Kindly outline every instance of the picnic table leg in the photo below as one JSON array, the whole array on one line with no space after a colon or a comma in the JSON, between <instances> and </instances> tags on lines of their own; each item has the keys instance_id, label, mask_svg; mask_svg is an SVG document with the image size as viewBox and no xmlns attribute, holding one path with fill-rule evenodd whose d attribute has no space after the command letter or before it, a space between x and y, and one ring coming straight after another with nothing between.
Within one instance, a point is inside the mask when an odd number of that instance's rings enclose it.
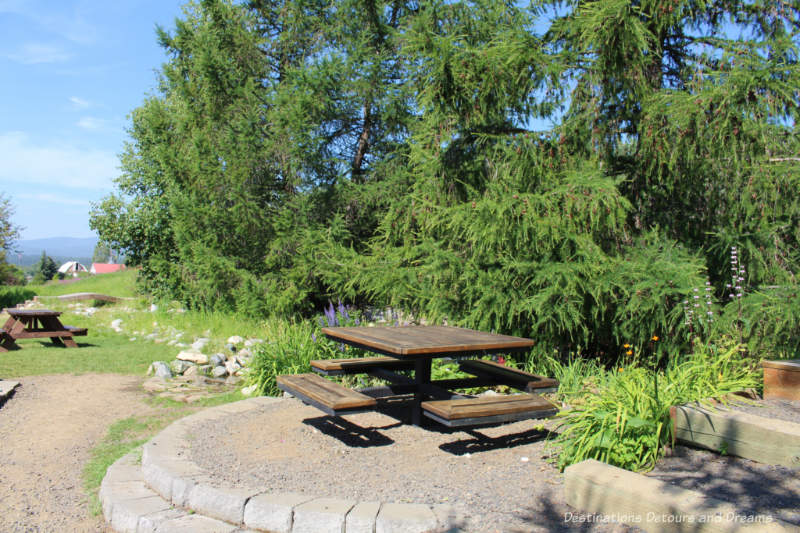
<instances>
[{"instance_id":1,"label":"picnic table leg","mask_svg":"<svg viewBox=\"0 0 800 533\"><path fill-rule=\"evenodd\" d=\"M15 342L13 338L4 330L0 330L0 352L6 352L13 349L19 349L19 346Z\"/></svg>"},{"instance_id":2,"label":"picnic table leg","mask_svg":"<svg viewBox=\"0 0 800 533\"><path fill-rule=\"evenodd\" d=\"M412 407L412 424L416 426L420 426L422 421L422 411L421 404L424 399L422 389L422 385L431 383L431 370L432 360L428 358L420 358L415 360L415 372L414 376L417 387L414 396L414 401Z\"/></svg>"}]
</instances>

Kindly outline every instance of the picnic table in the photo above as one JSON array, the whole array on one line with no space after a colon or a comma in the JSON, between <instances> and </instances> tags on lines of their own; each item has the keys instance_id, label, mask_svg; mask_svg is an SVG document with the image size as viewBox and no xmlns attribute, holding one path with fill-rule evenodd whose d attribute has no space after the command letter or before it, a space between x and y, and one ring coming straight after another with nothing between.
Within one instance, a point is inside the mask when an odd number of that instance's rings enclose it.
<instances>
[{"instance_id":1,"label":"picnic table","mask_svg":"<svg viewBox=\"0 0 800 533\"><path fill-rule=\"evenodd\" d=\"M3 310L9 315L9 319L5 322L0 333L0 351L4 352L13 349L20 349L15 341L20 339L41 338L50 338L53 343L60 346L77 347L77 344L72 337L87 335L87 329L63 325L59 318L62 312L44 309L30 309L8 308Z\"/></svg>"},{"instance_id":2,"label":"picnic table","mask_svg":"<svg viewBox=\"0 0 800 533\"><path fill-rule=\"evenodd\" d=\"M311 368L315 373L278 376L278 387L333 416L375 409L379 399L407 395L411 396L411 423L422 425L423 416L450 427L488 425L524 419L552 416L558 408L536 393L555 390L558 385L556 380L521 371L492 361L474 358L491 354L525 352L533 345L533 340L448 326L407 326L403 327L336 327L322 328L322 332L330 339L379 354L380 357L354 358L311 361ZM366 374L386 380L389 386L355 391L319 376ZM453 358L459 360L459 368L472 377L438 380L431 380L432 361L437 358ZM501 384L520 390L522 394L470 397L453 391Z\"/></svg>"}]
</instances>

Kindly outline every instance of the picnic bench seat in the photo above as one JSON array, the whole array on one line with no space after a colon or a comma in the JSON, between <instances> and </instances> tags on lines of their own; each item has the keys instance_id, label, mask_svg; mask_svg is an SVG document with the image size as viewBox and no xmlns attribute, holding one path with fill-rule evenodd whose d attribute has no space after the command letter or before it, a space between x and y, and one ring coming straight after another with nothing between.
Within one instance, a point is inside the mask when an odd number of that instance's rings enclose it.
<instances>
[{"instance_id":1,"label":"picnic bench seat","mask_svg":"<svg viewBox=\"0 0 800 533\"><path fill-rule=\"evenodd\" d=\"M64 327L71 332L73 336L86 336L88 332L88 328L82 328L74 326L66 325Z\"/></svg>"},{"instance_id":2,"label":"picnic bench seat","mask_svg":"<svg viewBox=\"0 0 800 533\"><path fill-rule=\"evenodd\" d=\"M499 383L503 384L528 392L555 392L559 384L556 379L544 377L509 367L493 361L473 359L460 361L459 366L462 371L478 376L489 377L495 379Z\"/></svg>"},{"instance_id":3,"label":"picnic bench seat","mask_svg":"<svg viewBox=\"0 0 800 533\"><path fill-rule=\"evenodd\" d=\"M325 375L332 375L355 374L368 372L372 370L414 370L414 362L409 360L402 360L391 357L370 357L368 358L332 359L326 360L312 360L310 364L313 370L318 373Z\"/></svg>"},{"instance_id":4,"label":"picnic bench seat","mask_svg":"<svg viewBox=\"0 0 800 533\"><path fill-rule=\"evenodd\" d=\"M332 416L365 411L374 409L377 403L376 399L352 390L333 382L313 373L277 376L277 385L279 389L292 395Z\"/></svg>"},{"instance_id":5,"label":"picnic bench seat","mask_svg":"<svg viewBox=\"0 0 800 533\"><path fill-rule=\"evenodd\" d=\"M546 418L554 415L559 411L556 406L544 398L536 394L526 394L487 396L446 400L427 401L420 403L424 415L448 427L455 427L488 425L534 418Z\"/></svg>"}]
</instances>

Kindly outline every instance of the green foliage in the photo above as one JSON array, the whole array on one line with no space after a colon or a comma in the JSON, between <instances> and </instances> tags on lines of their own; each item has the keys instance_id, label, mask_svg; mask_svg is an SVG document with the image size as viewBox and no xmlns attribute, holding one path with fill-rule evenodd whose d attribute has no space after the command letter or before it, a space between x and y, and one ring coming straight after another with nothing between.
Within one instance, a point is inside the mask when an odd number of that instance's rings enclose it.
<instances>
[{"instance_id":1,"label":"green foliage","mask_svg":"<svg viewBox=\"0 0 800 533\"><path fill-rule=\"evenodd\" d=\"M13 286L0 286L0 309L14 307L18 304L31 299L36 296L36 292L27 287L26 288Z\"/></svg>"},{"instance_id":2,"label":"green foliage","mask_svg":"<svg viewBox=\"0 0 800 533\"><path fill-rule=\"evenodd\" d=\"M669 407L690 402L722 397L726 394L757 386L760 378L752 363L742 355L742 348L729 338L716 344L701 344L689 355L673 358L663 370L654 370L636 366L626 367L608 373L596 384L596 390L588 391L582 402L566 412L561 431L555 441L559 447L558 464L560 468L591 458L631 470L651 469L663 452L663 447L672 445L674 437L669 416Z\"/></svg>"},{"instance_id":3,"label":"green foliage","mask_svg":"<svg viewBox=\"0 0 800 533\"><path fill-rule=\"evenodd\" d=\"M192 308L260 317L277 314L311 316L336 294L356 304L394 305L433 320L534 337L538 342L535 356L580 353L609 363L621 357L645 363L666 360L722 334L733 335L757 356L770 350L794 351L800 322L792 296L798 289L800 220L797 119L799 9L778 0L635 2L628 0L535 1L529 9L502 2L397 2L354 0L287 2L207 0L186 4L184 18L158 36L170 58L160 72L158 90L131 113L131 141L122 154L118 191L94 207L91 223L103 240L141 266L141 286L159 299L177 300ZM710 282L715 321L686 323L683 303ZM745 297L728 300L728 254L734 245L747 268ZM286 353L304 352L296 342Z\"/></svg>"}]
</instances>

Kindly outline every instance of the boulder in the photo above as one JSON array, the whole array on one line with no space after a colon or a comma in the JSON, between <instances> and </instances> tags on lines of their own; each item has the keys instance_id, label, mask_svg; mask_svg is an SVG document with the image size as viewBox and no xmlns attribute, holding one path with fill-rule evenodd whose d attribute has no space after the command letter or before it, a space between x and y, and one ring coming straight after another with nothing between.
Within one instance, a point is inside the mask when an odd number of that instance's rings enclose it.
<instances>
[{"instance_id":1,"label":"boulder","mask_svg":"<svg viewBox=\"0 0 800 533\"><path fill-rule=\"evenodd\" d=\"M234 344L234 345L242 343L244 341L243 337L236 335L229 337L226 342L230 344Z\"/></svg>"},{"instance_id":2,"label":"boulder","mask_svg":"<svg viewBox=\"0 0 800 533\"><path fill-rule=\"evenodd\" d=\"M209 359L207 355L203 354L198 351L190 350L184 350L179 353L176 358L183 361L188 361L200 365L204 365L208 363Z\"/></svg>"},{"instance_id":3,"label":"boulder","mask_svg":"<svg viewBox=\"0 0 800 533\"><path fill-rule=\"evenodd\" d=\"M253 354L251 350L247 348L243 348L245 349L240 350L237 355L241 358L248 358L252 357Z\"/></svg>"},{"instance_id":4,"label":"boulder","mask_svg":"<svg viewBox=\"0 0 800 533\"><path fill-rule=\"evenodd\" d=\"M196 365L191 365L183 371L183 376L187 377L191 377L201 374L199 369L201 368Z\"/></svg>"},{"instance_id":5,"label":"boulder","mask_svg":"<svg viewBox=\"0 0 800 533\"><path fill-rule=\"evenodd\" d=\"M256 393L256 389L257 391L258 385L254 384L247 387L245 387L241 389L241 393L246 396L250 396Z\"/></svg>"},{"instance_id":6,"label":"boulder","mask_svg":"<svg viewBox=\"0 0 800 533\"><path fill-rule=\"evenodd\" d=\"M190 368L195 366L194 364L184 360L176 359L170 363L170 368L173 374L184 374L186 370Z\"/></svg>"},{"instance_id":7,"label":"boulder","mask_svg":"<svg viewBox=\"0 0 800 533\"><path fill-rule=\"evenodd\" d=\"M199 338L194 341L191 345L191 346L194 350L198 351L202 350L209 341L209 339L207 338Z\"/></svg>"},{"instance_id":8,"label":"boulder","mask_svg":"<svg viewBox=\"0 0 800 533\"><path fill-rule=\"evenodd\" d=\"M236 346L234 344L228 343L226 344L225 345L225 349L231 352L236 352L237 350Z\"/></svg>"},{"instance_id":9,"label":"boulder","mask_svg":"<svg viewBox=\"0 0 800 533\"><path fill-rule=\"evenodd\" d=\"M228 373L228 374L232 375L240 369L242 368L241 365L234 360L230 360L225 362L224 366Z\"/></svg>"},{"instance_id":10,"label":"boulder","mask_svg":"<svg viewBox=\"0 0 800 533\"><path fill-rule=\"evenodd\" d=\"M244 347L249 347L253 346L257 344L260 344L264 342L264 340L259 338L250 338L252 339L247 339L244 343Z\"/></svg>"},{"instance_id":11,"label":"boulder","mask_svg":"<svg viewBox=\"0 0 800 533\"><path fill-rule=\"evenodd\" d=\"M234 386L237 385L243 381L243 378L236 376L233 376L233 375L226 378L225 383L226 385L230 385Z\"/></svg>"},{"instance_id":12,"label":"boulder","mask_svg":"<svg viewBox=\"0 0 800 533\"><path fill-rule=\"evenodd\" d=\"M157 377L164 379L168 379L172 378L172 373L169 366L166 362L160 361L156 361L151 364L148 371L148 375L152 373Z\"/></svg>"},{"instance_id":13,"label":"boulder","mask_svg":"<svg viewBox=\"0 0 800 533\"><path fill-rule=\"evenodd\" d=\"M212 369L211 375L215 378L221 378L227 376L228 372L226 368L223 366L217 366Z\"/></svg>"},{"instance_id":14,"label":"boulder","mask_svg":"<svg viewBox=\"0 0 800 533\"><path fill-rule=\"evenodd\" d=\"M220 353L215 353L209 357L209 364L210 364L214 366L219 366L224 364L227 358L224 354Z\"/></svg>"}]
</instances>

